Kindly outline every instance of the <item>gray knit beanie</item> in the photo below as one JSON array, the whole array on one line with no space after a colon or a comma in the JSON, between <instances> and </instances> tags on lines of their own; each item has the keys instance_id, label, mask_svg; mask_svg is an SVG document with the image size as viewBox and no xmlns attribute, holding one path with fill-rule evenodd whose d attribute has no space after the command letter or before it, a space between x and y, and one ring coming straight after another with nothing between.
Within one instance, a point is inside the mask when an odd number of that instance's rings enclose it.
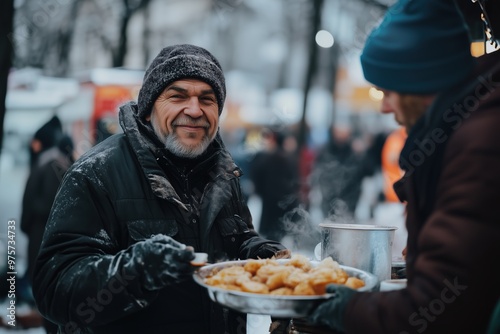
<instances>
[{"instance_id":1,"label":"gray knit beanie","mask_svg":"<svg viewBox=\"0 0 500 334\"><path fill-rule=\"evenodd\" d=\"M140 118L144 118L151 114L153 105L158 97L169 84L177 80L189 78L202 80L211 86L215 93L218 104L219 114L222 112L226 94L225 79L222 69L217 59L209 52L205 49L194 45L183 44L164 47L146 70L141 89L138 96L138 109Z\"/></svg>"}]
</instances>

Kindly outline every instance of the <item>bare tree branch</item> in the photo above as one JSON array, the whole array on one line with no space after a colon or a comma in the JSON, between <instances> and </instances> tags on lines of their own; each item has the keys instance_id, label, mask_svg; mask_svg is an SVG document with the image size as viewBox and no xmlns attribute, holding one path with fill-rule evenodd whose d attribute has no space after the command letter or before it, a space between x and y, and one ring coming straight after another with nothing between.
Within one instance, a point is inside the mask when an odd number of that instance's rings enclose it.
<instances>
[{"instance_id":1,"label":"bare tree branch","mask_svg":"<svg viewBox=\"0 0 500 334\"><path fill-rule=\"evenodd\" d=\"M61 27L59 31L59 36L58 47L59 45L58 60L59 64L58 69L59 75L64 76L68 74L69 68L69 56L72 45L72 41L74 33L75 27L74 23L76 20L82 0L74 0L71 5L69 12L69 14L66 18L66 22Z\"/></svg>"},{"instance_id":2,"label":"bare tree branch","mask_svg":"<svg viewBox=\"0 0 500 334\"><path fill-rule=\"evenodd\" d=\"M149 4L150 0L123 0L124 12L122 19L120 23L118 44L116 48L113 52L113 67L121 67L124 65L124 61L127 51L127 31L128 25L133 15L138 11L144 8Z\"/></svg>"}]
</instances>

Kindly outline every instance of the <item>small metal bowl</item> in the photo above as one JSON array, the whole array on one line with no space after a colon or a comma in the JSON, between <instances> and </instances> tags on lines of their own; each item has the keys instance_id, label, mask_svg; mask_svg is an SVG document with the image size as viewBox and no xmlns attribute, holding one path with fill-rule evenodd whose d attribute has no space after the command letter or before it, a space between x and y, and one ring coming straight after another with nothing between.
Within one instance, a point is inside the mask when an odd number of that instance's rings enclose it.
<instances>
[{"instance_id":1,"label":"small metal bowl","mask_svg":"<svg viewBox=\"0 0 500 334\"><path fill-rule=\"evenodd\" d=\"M207 253L197 252L195 254L195 258L190 262L192 266L199 267L203 266L207 264L208 255Z\"/></svg>"},{"instance_id":2,"label":"small metal bowl","mask_svg":"<svg viewBox=\"0 0 500 334\"><path fill-rule=\"evenodd\" d=\"M281 318L296 318L308 316L322 301L335 296L334 294L329 294L309 296L283 296L264 294L257 294L223 289L205 284L204 279L211 274L220 270L226 267L237 265L244 266L247 260L241 261L231 261L208 265L202 267L193 275L195 282L206 288L211 299L215 302L232 309L240 312L254 314L268 315ZM357 291L369 291L374 290L378 283L378 279L372 274L365 271L354 268L341 265L340 267L349 275L362 279L365 283L364 287L357 289ZM276 260L282 264L288 263L288 259ZM313 266L318 264L318 261L310 261Z\"/></svg>"}]
</instances>

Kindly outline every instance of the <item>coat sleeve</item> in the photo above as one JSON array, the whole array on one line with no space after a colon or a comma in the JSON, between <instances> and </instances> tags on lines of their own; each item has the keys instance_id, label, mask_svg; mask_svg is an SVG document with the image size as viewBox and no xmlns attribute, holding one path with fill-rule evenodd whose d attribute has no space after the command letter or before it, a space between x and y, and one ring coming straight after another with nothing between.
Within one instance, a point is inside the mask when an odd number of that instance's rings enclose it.
<instances>
[{"instance_id":1,"label":"coat sleeve","mask_svg":"<svg viewBox=\"0 0 500 334\"><path fill-rule=\"evenodd\" d=\"M347 333L399 333L403 331L432 333L457 332L461 333L484 332L495 303L500 296L500 288L496 266L500 252L500 226L498 222L500 215L500 179L498 175L500 168L500 149L498 131L500 119L496 110L489 119L486 113L482 122L475 120L463 125L449 141L443 160L443 166L437 189L433 211L420 227L412 226L411 216L408 221L409 235L409 249L408 258L412 265L408 268L408 288L401 290L382 293L360 293L349 303L345 317Z\"/></svg>"},{"instance_id":2,"label":"coat sleeve","mask_svg":"<svg viewBox=\"0 0 500 334\"><path fill-rule=\"evenodd\" d=\"M116 240L109 237L120 232L112 230L117 228L110 199L102 186L102 182L90 168L86 174L76 169L72 169L67 174L56 197L47 225L42 244L35 268L33 291L40 312L51 321L65 327L68 331L81 327L92 327L109 323L145 307L155 297L154 293L142 290L131 253L131 249L119 250Z\"/></svg>"}]
</instances>

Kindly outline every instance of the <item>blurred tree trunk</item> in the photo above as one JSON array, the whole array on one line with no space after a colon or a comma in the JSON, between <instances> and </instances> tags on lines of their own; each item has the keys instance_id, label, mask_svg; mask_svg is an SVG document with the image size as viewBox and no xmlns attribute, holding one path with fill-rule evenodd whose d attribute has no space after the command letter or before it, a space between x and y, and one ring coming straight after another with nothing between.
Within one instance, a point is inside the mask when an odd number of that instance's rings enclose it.
<instances>
[{"instance_id":1,"label":"blurred tree trunk","mask_svg":"<svg viewBox=\"0 0 500 334\"><path fill-rule=\"evenodd\" d=\"M123 0L124 6L124 13L121 22L120 21L119 38L117 48L113 51L112 55L113 59L113 67L122 67L124 64L124 60L126 55L127 47L127 30L130 19L133 13L129 5L129 0Z\"/></svg>"},{"instance_id":2,"label":"blurred tree trunk","mask_svg":"<svg viewBox=\"0 0 500 334\"><path fill-rule=\"evenodd\" d=\"M309 38L309 58L305 81L304 89L303 110L301 120L299 126L299 130L297 142L298 144L298 152L300 153L307 143L308 132L306 118L306 114L309 91L311 87L312 81L316 72L318 59L318 46L315 40L315 35L319 30L321 23L321 11L323 3L323 0L313 0L312 23Z\"/></svg>"},{"instance_id":3,"label":"blurred tree trunk","mask_svg":"<svg viewBox=\"0 0 500 334\"><path fill-rule=\"evenodd\" d=\"M323 3L323 0L313 0L312 21L308 38L309 44L309 58L305 81L304 89L303 110L301 119L299 125L297 143L297 150L296 152L298 156L300 175L300 187L301 201L307 209L309 206L309 197L310 187L308 179L313 167L314 155L308 147L307 144L309 130L306 119L307 105L309 92L318 67L318 46L315 39L316 34L320 28L321 22L321 11Z\"/></svg>"},{"instance_id":4,"label":"blurred tree trunk","mask_svg":"<svg viewBox=\"0 0 500 334\"><path fill-rule=\"evenodd\" d=\"M119 39L118 44L116 48L112 53L112 61L113 67L123 67L127 51L127 32L129 23L133 15L138 11L144 8L149 4L150 0L123 0L124 12L120 24L119 35Z\"/></svg>"},{"instance_id":5,"label":"blurred tree trunk","mask_svg":"<svg viewBox=\"0 0 500 334\"><path fill-rule=\"evenodd\" d=\"M58 57L59 65L57 69L58 75L63 76L68 75L69 67L69 57L72 46L72 41L74 33L75 27L75 22L77 19L80 6L83 0L74 0L71 4L69 14L66 18L65 26L60 28L60 35L58 43L59 47Z\"/></svg>"},{"instance_id":6,"label":"blurred tree trunk","mask_svg":"<svg viewBox=\"0 0 500 334\"><path fill-rule=\"evenodd\" d=\"M144 10L144 16L143 21L144 19L143 32L143 37L142 44L144 59L144 68L147 68L151 60L150 57L151 55L149 47L150 45L150 40L152 33L150 25L150 9L146 7Z\"/></svg>"},{"instance_id":7,"label":"blurred tree trunk","mask_svg":"<svg viewBox=\"0 0 500 334\"><path fill-rule=\"evenodd\" d=\"M12 62L13 44L13 30L14 0L2 0L0 7L1 8L0 13L0 68L0 154L3 146L3 126L6 109L5 101L7 90L7 81Z\"/></svg>"},{"instance_id":8,"label":"blurred tree trunk","mask_svg":"<svg viewBox=\"0 0 500 334\"><path fill-rule=\"evenodd\" d=\"M301 5L308 5L305 3L299 3L293 2L291 3L286 3L284 10L284 29L286 41L286 54L291 54L293 47L294 43L297 39L299 32L302 27L297 24L298 20L297 13L302 13L304 9ZM287 87L288 81L288 71L292 57L284 57L284 58L280 65L279 74L278 72L277 88L283 88Z\"/></svg>"}]
</instances>

